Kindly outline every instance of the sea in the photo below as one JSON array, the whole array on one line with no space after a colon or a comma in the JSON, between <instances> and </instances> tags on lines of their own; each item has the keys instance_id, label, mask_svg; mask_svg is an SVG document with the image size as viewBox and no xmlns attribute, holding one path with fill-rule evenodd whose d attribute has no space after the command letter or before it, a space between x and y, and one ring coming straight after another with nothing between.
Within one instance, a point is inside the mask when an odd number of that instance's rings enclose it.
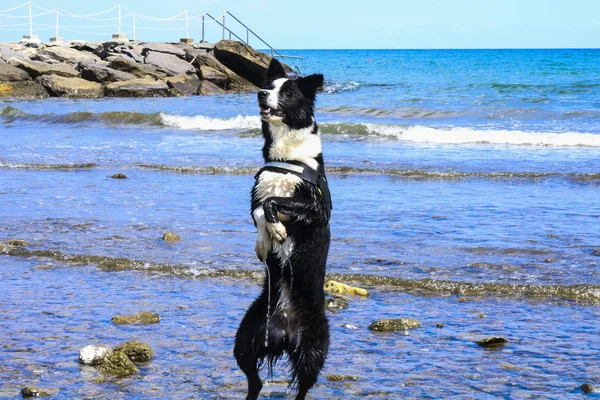
<instances>
[{"instance_id":1,"label":"sea","mask_svg":"<svg viewBox=\"0 0 600 400\"><path fill-rule=\"evenodd\" d=\"M280 50L283 55L303 57L282 60L302 74L324 73L325 89L318 95L316 109L333 201L328 278L370 290L367 298L347 295L348 309L327 310L332 342L325 367L310 395L313 399L371 399L428 398L460 399L581 398L584 383L600 386L600 49L557 50ZM247 307L259 293L265 269L253 252L256 234L250 215L250 190L261 164L262 137L255 93L152 99L0 100L0 358L0 398L18 398L22 386L35 385L52 398L129 399L232 399L245 397L246 382L232 355L235 331ZM108 378L77 360L79 349L90 344L115 345L136 339L152 345L156 357L130 378ZM288 386L288 366L284 358L265 379L262 398L293 399L294 389ZM392 318L415 318L422 327L384 334L367 329L373 321ZM161 323L150 325L115 325L110 318L144 311L159 312ZM507 340L503 346L483 347L476 342L495 336ZM163 241L165 231L181 236L178 242Z\"/></svg>"}]
</instances>

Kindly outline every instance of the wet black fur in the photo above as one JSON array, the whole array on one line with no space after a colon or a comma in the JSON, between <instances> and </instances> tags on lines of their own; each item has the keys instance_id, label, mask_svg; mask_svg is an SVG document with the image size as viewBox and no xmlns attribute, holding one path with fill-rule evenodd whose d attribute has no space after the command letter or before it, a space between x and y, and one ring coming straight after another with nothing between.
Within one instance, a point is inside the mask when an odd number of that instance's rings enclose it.
<instances>
[{"instance_id":1,"label":"wet black fur","mask_svg":"<svg viewBox=\"0 0 600 400\"><path fill-rule=\"evenodd\" d=\"M304 399L309 389L314 385L326 359L329 343L329 329L325 314L323 289L330 238L330 233L327 209L322 197L312 184L304 182L298 186L293 197L270 197L262 204L267 222L278 222L277 211L292 218L284 223L289 237L293 237L295 245L288 263L283 264L272 251L265 262L270 273L271 313L269 328L268 346L265 346L265 336L268 290L268 281L266 276L261 295L252 303L241 322L236 335L234 353L238 364L248 379L248 399L257 399L262 386L258 371L266 361L270 369L285 352L288 356L291 368L291 385L298 388L296 399ZM281 87L279 106L285 123L293 129L305 128L313 125L313 135L318 131L313 119L314 105L317 88L323 84L323 75L312 75L307 77L288 81ZM272 80L286 76L280 63L274 60L269 67L265 89L273 89ZM265 140L263 151L265 162L287 160L270 160L268 149L272 143L269 123L263 121L263 133ZM284 285L289 291L289 306L278 310L277 306L281 295L280 289ZM259 206L255 185L252 191L252 210ZM321 153L316 158L320 171L324 173L323 157Z\"/></svg>"}]
</instances>

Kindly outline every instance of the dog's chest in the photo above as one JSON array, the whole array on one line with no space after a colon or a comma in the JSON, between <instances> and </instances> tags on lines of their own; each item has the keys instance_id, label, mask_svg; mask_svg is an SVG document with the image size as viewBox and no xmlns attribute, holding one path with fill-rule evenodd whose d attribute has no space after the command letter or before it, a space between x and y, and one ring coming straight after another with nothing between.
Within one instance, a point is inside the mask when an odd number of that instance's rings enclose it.
<instances>
[{"instance_id":1,"label":"dog's chest","mask_svg":"<svg viewBox=\"0 0 600 400\"><path fill-rule=\"evenodd\" d=\"M301 178L293 174L289 173L286 174L268 171L264 171L259 176L256 183L256 189L255 191L258 201L262 203L266 199L270 197L291 197L293 196L298 185L302 182Z\"/></svg>"}]
</instances>

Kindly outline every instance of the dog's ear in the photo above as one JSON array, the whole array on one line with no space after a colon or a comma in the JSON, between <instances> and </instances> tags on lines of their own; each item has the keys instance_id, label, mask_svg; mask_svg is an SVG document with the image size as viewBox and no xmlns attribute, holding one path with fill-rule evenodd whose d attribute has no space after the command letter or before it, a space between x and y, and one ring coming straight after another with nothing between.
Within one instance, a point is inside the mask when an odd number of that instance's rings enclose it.
<instances>
[{"instance_id":1,"label":"dog's ear","mask_svg":"<svg viewBox=\"0 0 600 400\"><path fill-rule=\"evenodd\" d=\"M284 78L286 77L286 73L283 67L280 62L276 59L272 58L268 69L266 78L266 82L271 82L277 79Z\"/></svg>"},{"instance_id":2,"label":"dog's ear","mask_svg":"<svg viewBox=\"0 0 600 400\"><path fill-rule=\"evenodd\" d=\"M308 76L297 79L298 85L303 95L310 99L314 101L316 97L316 93L319 88L323 86L324 82L324 78L322 74L313 74Z\"/></svg>"}]
</instances>

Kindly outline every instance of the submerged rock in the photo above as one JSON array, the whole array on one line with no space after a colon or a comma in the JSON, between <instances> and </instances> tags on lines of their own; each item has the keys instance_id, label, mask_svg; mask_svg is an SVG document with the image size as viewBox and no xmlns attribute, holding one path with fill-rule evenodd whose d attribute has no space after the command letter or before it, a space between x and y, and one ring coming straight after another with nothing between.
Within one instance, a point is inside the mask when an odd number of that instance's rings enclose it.
<instances>
[{"instance_id":1,"label":"submerged rock","mask_svg":"<svg viewBox=\"0 0 600 400\"><path fill-rule=\"evenodd\" d=\"M592 384L588 383L585 383L581 385L580 388L583 392L587 394L596 392L598 391Z\"/></svg>"},{"instance_id":2,"label":"submerged rock","mask_svg":"<svg viewBox=\"0 0 600 400\"><path fill-rule=\"evenodd\" d=\"M356 376L347 375L339 374L327 374L329 375L325 375L325 376L328 380L333 382L344 381L358 381L360 378Z\"/></svg>"},{"instance_id":3,"label":"submerged rock","mask_svg":"<svg viewBox=\"0 0 600 400\"><path fill-rule=\"evenodd\" d=\"M36 397L40 396L41 392L40 391L37 387L33 386L27 386L22 388L21 393L24 398Z\"/></svg>"},{"instance_id":4,"label":"submerged rock","mask_svg":"<svg viewBox=\"0 0 600 400\"><path fill-rule=\"evenodd\" d=\"M144 324L152 324L160 322L160 318L159 314L151 312L142 312L136 315L126 315L116 316L111 318L111 322L119 325L139 323Z\"/></svg>"},{"instance_id":5,"label":"submerged rock","mask_svg":"<svg viewBox=\"0 0 600 400\"><path fill-rule=\"evenodd\" d=\"M99 365L104 363L106 359L112 356L113 352L112 347L105 345L88 345L80 350L79 353L78 359L81 364L88 365Z\"/></svg>"},{"instance_id":6,"label":"submerged rock","mask_svg":"<svg viewBox=\"0 0 600 400\"><path fill-rule=\"evenodd\" d=\"M125 174L121 173L116 173L111 176L111 178L116 179L125 179L128 177Z\"/></svg>"},{"instance_id":7,"label":"submerged rock","mask_svg":"<svg viewBox=\"0 0 600 400\"><path fill-rule=\"evenodd\" d=\"M138 368L135 365L128 357L126 354L120 351L115 351L111 356L106 359L104 363L100 366L99 371L105 374L120 377L128 376L139 372Z\"/></svg>"},{"instance_id":8,"label":"submerged rock","mask_svg":"<svg viewBox=\"0 0 600 400\"><path fill-rule=\"evenodd\" d=\"M332 297L327 297L325 303L325 307L328 309L346 309L349 307L349 303L347 299L346 299L342 297L334 296Z\"/></svg>"},{"instance_id":9,"label":"submerged rock","mask_svg":"<svg viewBox=\"0 0 600 400\"><path fill-rule=\"evenodd\" d=\"M410 318L400 318L396 319L380 320L372 323L369 327L370 330L380 332L392 332L402 330L407 330L417 328L421 326L420 322L414 319Z\"/></svg>"},{"instance_id":10,"label":"submerged rock","mask_svg":"<svg viewBox=\"0 0 600 400\"><path fill-rule=\"evenodd\" d=\"M347 285L333 280L330 280L325 283L324 287L325 291L332 293L348 294L361 296L365 297L369 295L368 290L360 288Z\"/></svg>"},{"instance_id":11,"label":"submerged rock","mask_svg":"<svg viewBox=\"0 0 600 400\"><path fill-rule=\"evenodd\" d=\"M13 239L5 242L7 244L14 246L29 246L29 243L24 240L20 239Z\"/></svg>"},{"instance_id":12,"label":"submerged rock","mask_svg":"<svg viewBox=\"0 0 600 400\"><path fill-rule=\"evenodd\" d=\"M114 351L119 352L123 352L131 361L136 362L147 362L151 360L154 356L154 352L149 345L136 340L132 341L129 341L119 346L115 347Z\"/></svg>"},{"instance_id":13,"label":"submerged rock","mask_svg":"<svg viewBox=\"0 0 600 400\"><path fill-rule=\"evenodd\" d=\"M598 248L593 248L592 251L592 255L599 256L600 256L600 247Z\"/></svg>"},{"instance_id":14,"label":"submerged rock","mask_svg":"<svg viewBox=\"0 0 600 400\"><path fill-rule=\"evenodd\" d=\"M499 347L505 345L508 341L507 339L500 337L489 337L475 342L480 346L488 348L495 347Z\"/></svg>"},{"instance_id":15,"label":"submerged rock","mask_svg":"<svg viewBox=\"0 0 600 400\"><path fill-rule=\"evenodd\" d=\"M165 232L163 236L163 240L169 242L175 242L180 240L180 236L172 232Z\"/></svg>"}]
</instances>

